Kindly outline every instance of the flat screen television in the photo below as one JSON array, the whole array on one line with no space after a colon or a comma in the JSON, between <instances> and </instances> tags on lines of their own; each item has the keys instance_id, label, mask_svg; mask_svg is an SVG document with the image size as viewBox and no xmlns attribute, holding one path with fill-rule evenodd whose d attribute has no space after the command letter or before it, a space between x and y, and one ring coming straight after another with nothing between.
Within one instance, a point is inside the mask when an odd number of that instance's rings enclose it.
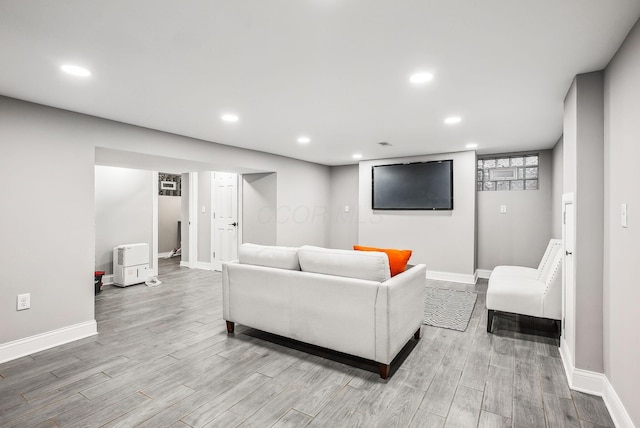
<instances>
[{"instance_id":1,"label":"flat screen television","mask_svg":"<svg viewBox=\"0 0 640 428\"><path fill-rule=\"evenodd\" d=\"M435 161L386 165L377 165L372 167L372 209L377 210L453 210L453 160L444 160L442 161Z\"/></svg>"}]
</instances>

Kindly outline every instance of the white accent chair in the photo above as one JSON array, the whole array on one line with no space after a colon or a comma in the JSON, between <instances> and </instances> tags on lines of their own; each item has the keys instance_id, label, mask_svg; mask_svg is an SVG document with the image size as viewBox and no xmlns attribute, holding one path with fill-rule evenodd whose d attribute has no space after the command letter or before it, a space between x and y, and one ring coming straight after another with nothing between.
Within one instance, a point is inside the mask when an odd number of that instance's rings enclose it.
<instances>
[{"instance_id":1,"label":"white accent chair","mask_svg":"<svg viewBox=\"0 0 640 428\"><path fill-rule=\"evenodd\" d=\"M486 306L488 311L487 332L492 333L493 314L497 311L524 315L561 321L562 311L562 276L563 244L561 240L551 239L537 269L517 266L498 266L492 272L489 279L486 300Z\"/></svg>"}]
</instances>

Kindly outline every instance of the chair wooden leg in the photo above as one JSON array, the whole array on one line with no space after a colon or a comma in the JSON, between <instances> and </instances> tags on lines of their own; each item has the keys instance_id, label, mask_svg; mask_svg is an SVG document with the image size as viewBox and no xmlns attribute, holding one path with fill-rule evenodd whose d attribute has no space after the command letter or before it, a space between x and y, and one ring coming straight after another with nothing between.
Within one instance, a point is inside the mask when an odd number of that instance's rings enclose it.
<instances>
[{"instance_id":1,"label":"chair wooden leg","mask_svg":"<svg viewBox=\"0 0 640 428\"><path fill-rule=\"evenodd\" d=\"M419 340L421 338L422 334L422 329L423 328L419 327L414 334L414 338L415 340Z\"/></svg>"},{"instance_id":2,"label":"chair wooden leg","mask_svg":"<svg viewBox=\"0 0 640 428\"><path fill-rule=\"evenodd\" d=\"M492 310L488 310L487 325L487 331L488 333L492 333L492 327L494 312L496 311Z\"/></svg>"},{"instance_id":3,"label":"chair wooden leg","mask_svg":"<svg viewBox=\"0 0 640 428\"><path fill-rule=\"evenodd\" d=\"M226 325L228 334L230 334L234 333L235 322L226 321Z\"/></svg>"},{"instance_id":4,"label":"chair wooden leg","mask_svg":"<svg viewBox=\"0 0 640 428\"><path fill-rule=\"evenodd\" d=\"M390 365L388 364L384 364L380 363L379 365L379 369L380 377L383 379L387 379L389 375L390 371Z\"/></svg>"}]
</instances>

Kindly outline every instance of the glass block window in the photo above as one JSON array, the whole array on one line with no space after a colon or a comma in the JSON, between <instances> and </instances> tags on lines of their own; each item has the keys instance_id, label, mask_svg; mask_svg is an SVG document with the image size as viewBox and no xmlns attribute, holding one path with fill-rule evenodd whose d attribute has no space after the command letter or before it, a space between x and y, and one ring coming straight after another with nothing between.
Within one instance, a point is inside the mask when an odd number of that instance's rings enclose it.
<instances>
[{"instance_id":1,"label":"glass block window","mask_svg":"<svg viewBox=\"0 0 640 428\"><path fill-rule=\"evenodd\" d=\"M504 156L478 159L477 164L477 191L483 191L535 190L538 190L539 170L539 158L538 154L529 154L525 155Z\"/></svg>"}]
</instances>

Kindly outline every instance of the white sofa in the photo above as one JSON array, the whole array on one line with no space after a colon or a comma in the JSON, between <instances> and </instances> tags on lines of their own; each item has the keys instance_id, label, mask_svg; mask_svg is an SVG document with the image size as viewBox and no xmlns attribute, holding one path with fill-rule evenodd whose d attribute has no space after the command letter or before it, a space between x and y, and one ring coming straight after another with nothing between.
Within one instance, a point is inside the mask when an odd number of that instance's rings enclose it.
<instances>
[{"instance_id":1,"label":"white sofa","mask_svg":"<svg viewBox=\"0 0 640 428\"><path fill-rule=\"evenodd\" d=\"M243 244L239 249L239 261L223 263L223 316L230 334L237 323L278 335L374 361L379 365L380 376L387 379L392 360L412 337L419 339L424 316L424 305L423 301L426 272L426 265L416 265L391 278L386 253L330 249L308 246L297 248Z\"/></svg>"},{"instance_id":2,"label":"white sofa","mask_svg":"<svg viewBox=\"0 0 640 428\"><path fill-rule=\"evenodd\" d=\"M537 269L517 266L497 266L492 272L489 279L486 300L486 306L488 311L487 328L488 333L492 331L493 316L496 311L526 315L557 320L561 320L562 314L562 267L563 245L561 240L551 239Z\"/></svg>"}]
</instances>

